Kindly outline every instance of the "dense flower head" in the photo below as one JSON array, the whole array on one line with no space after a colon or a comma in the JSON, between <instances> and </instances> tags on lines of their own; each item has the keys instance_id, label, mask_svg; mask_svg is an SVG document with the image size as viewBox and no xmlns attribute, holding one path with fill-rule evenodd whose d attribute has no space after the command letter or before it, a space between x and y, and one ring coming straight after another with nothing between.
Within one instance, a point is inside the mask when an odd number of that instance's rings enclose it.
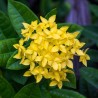
<instances>
[{"instance_id":1,"label":"dense flower head","mask_svg":"<svg viewBox=\"0 0 98 98\"><path fill-rule=\"evenodd\" d=\"M87 65L87 60L91 59L90 58L86 53L87 49L86 51L81 50L81 48L86 44L81 42L77 39L79 32L70 33L68 32L67 31L69 27L67 26L63 26L60 28L58 28L56 23L55 21L56 17L57 16L53 15L48 20L42 17L40 17L41 21L39 24L37 21L32 21L31 24L25 23L23 23L24 27L25 28L21 30L21 34L23 35L23 38L20 39L19 44L15 44L14 46L18 51L18 53L13 57L17 59L21 59L20 65L21 64L23 64L25 66L29 66L29 70L24 73L24 76L29 76L33 75L35 78L37 83L41 81L43 77L44 78L48 79L52 82L50 82L50 86L54 86L56 85L60 88L62 88L63 82L64 81L69 81L67 78L67 73L73 73L72 68L73 70L73 64L72 60L74 59L74 55L76 55L80 57L80 59L79 61L83 63L86 67ZM26 44L24 43L30 41L29 46L24 45Z\"/></svg>"}]
</instances>

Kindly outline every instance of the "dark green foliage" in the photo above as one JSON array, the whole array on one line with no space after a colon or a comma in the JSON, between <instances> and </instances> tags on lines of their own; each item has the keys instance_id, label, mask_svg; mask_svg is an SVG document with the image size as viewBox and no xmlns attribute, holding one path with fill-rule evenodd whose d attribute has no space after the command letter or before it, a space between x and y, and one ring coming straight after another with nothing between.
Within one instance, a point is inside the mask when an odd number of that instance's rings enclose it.
<instances>
[{"instance_id":1,"label":"dark green foliage","mask_svg":"<svg viewBox=\"0 0 98 98\"><path fill-rule=\"evenodd\" d=\"M16 94L14 98L41 98L41 93L38 85L34 83L30 84L29 84L24 87Z\"/></svg>"},{"instance_id":2,"label":"dark green foliage","mask_svg":"<svg viewBox=\"0 0 98 98\"><path fill-rule=\"evenodd\" d=\"M20 60L17 60L12 57L18 52L16 50L10 57L7 63L6 68L12 70L19 70L27 68L27 66L22 66L24 65L19 64Z\"/></svg>"},{"instance_id":3,"label":"dark green foliage","mask_svg":"<svg viewBox=\"0 0 98 98\"><path fill-rule=\"evenodd\" d=\"M89 83L90 83L97 88L98 88L98 70L93 68L87 67L89 68L81 68L80 72L82 77Z\"/></svg>"},{"instance_id":4,"label":"dark green foliage","mask_svg":"<svg viewBox=\"0 0 98 98\"><path fill-rule=\"evenodd\" d=\"M17 35L14 29L15 28L13 28L8 16L7 16L2 12L0 10L0 36L2 33L3 36L7 38L10 38L15 37L13 38L17 37Z\"/></svg>"},{"instance_id":5,"label":"dark green foliage","mask_svg":"<svg viewBox=\"0 0 98 98\"><path fill-rule=\"evenodd\" d=\"M76 92L69 90L61 89L63 90L54 89L56 90L51 90L50 92L52 96L52 98L85 98L85 97Z\"/></svg>"},{"instance_id":6,"label":"dark green foliage","mask_svg":"<svg viewBox=\"0 0 98 98\"><path fill-rule=\"evenodd\" d=\"M65 87L68 87L76 89L76 78L75 74L69 74L69 72L67 76L69 81L69 82L66 81L63 83Z\"/></svg>"},{"instance_id":7,"label":"dark green foliage","mask_svg":"<svg viewBox=\"0 0 98 98\"><path fill-rule=\"evenodd\" d=\"M15 93L13 88L12 87L7 81L8 80L5 80L1 75L0 78L0 94L1 98L13 98Z\"/></svg>"}]
</instances>

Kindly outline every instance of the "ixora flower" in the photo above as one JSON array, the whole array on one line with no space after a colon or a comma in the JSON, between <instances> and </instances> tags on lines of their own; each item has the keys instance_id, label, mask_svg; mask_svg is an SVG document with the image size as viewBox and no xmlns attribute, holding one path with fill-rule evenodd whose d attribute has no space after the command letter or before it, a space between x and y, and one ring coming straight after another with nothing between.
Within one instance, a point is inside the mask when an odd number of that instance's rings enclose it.
<instances>
[{"instance_id":1,"label":"ixora flower","mask_svg":"<svg viewBox=\"0 0 98 98\"><path fill-rule=\"evenodd\" d=\"M55 21L56 17L57 16L53 15L48 20L42 17L40 17L41 21L42 22L38 23L37 20L31 22L31 24L25 23L23 23L24 27L25 28L21 30L21 35L22 33L23 37L24 38L20 39L19 44L15 44L14 46L18 51L18 52L14 57L14 58L19 59L21 59L21 62L19 62L25 66L29 66L29 70L27 70L24 74L24 76L28 76L26 77L33 75L35 78L37 83L41 81L43 77L50 80L50 86L55 86L57 85L61 90L64 81L69 81L67 78L67 73L71 73L74 74L73 69L73 64L72 60L74 59L74 55L76 55L80 57L80 59L79 61L83 63L86 67L87 65L87 60L90 60L90 58L86 53L87 49L86 51L81 50L85 43L80 42L77 38L79 32L70 33L68 32L67 31L69 27L67 26L63 26L60 28L58 28L56 23ZM25 42L30 41L29 46L27 46L26 47Z\"/></svg>"}]
</instances>

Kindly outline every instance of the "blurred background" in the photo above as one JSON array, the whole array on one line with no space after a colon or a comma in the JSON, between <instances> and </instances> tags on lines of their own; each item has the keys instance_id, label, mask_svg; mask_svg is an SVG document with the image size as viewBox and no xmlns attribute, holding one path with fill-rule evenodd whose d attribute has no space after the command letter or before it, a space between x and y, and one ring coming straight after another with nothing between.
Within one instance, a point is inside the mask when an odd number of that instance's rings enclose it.
<instances>
[{"instance_id":1,"label":"blurred background","mask_svg":"<svg viewBox=\"0 0 98 98\"><path fill-rule=\"evenodd\" d=\"M73 26L72 29L77 29L82 28L81 35L80 37L79 35L79 40L86 43L85 47L83 48L89 48L88 54L90 55L91 59L92 60L88 61L88 66L91 67L98 69L98 0L15 0L23 3L27 6L39 17L39 16L43 16L44 17L47 13L53 9L57 8L57 17L56 21L59 23L73 24L77 24ZM88 98L98 98L98 88L95 87L88 83L83 78L79 79L79 69L81 66L81 64L79 63L75 63L76 69L75 69L77 77L77 90ZM6 15L8 16L7 7L7 0L0 0L0 11L1 11ZM98 79L97 82L98 84ZM77 57L76 59L78 59Z\"/></svg>"}]
</instances>

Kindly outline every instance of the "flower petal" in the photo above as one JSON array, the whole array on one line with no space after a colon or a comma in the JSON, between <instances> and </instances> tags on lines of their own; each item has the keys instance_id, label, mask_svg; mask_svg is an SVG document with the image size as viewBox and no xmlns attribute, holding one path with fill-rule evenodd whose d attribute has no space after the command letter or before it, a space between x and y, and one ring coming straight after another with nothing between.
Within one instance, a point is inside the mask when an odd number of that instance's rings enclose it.
<instances>
[{"instance_id":1,"label":"flower petal","mask_svg":"<svg viewBox=\"0 0 98 98\"><path fill-rule=\"evenodd\" d=\"M51 51L51 52L55 52L59 51L59 47L58 46L54 46Z\"/></svg>"},{"instance_id":2,"label":"flower petal","mask_svg":"<svg viewBox=\"0 0 98 98\"><path fill-rule=\"evenodd\" d=\"M47 19L46 19L41 16L40 17L40 18L43 23L47 23Z\"/></svg>"},{"instance_id":3,"label":"flower petal","mask_svg":"<svg viewBox=\"0 0 98 98\"><path fill-rule=\"evenodd\" d=\"M28 77L32 75L30 71L26 71L23 76L24 76Z\"/></svg>"},{"instance_id":4,"label":"flower petal","mask_svg":"<svg viewBox=\"0 0 98 98\"><path fill-rule=\"evenodd\" d=\"M38 74L40 75L37 75L36 79L36 83L40 82L42 78L42 75Z\"/></svg>"},{"instance_id":5,"label":"flower petal","mask_svg":"<svg viewBox=\"0 0 98 98\"><path fill-rule=\"evenodd\" d=\"M70 60L67 61L67 66L72 69L73 69L73 62Z\"/></svg>"},{"instance_id":6,"label":"flower petal","mask_svg":"<svg viewBox=\"0 0 98 98\"><path fill-rule=\"evenodd\" d=\"M49 18L49 22L53 23L56 19L56 15L54 15Z\"/></svg>"},{"instance_id":7,"label":"flower petal","mask_svg":"<svg viewBox=\"0 0 98 98\"><path fill-rule=\"evenodd\" d=\"M57 85L57 81L54 80L50 82L49 86L56 86Z\"/></svg>"}]
</instances>

